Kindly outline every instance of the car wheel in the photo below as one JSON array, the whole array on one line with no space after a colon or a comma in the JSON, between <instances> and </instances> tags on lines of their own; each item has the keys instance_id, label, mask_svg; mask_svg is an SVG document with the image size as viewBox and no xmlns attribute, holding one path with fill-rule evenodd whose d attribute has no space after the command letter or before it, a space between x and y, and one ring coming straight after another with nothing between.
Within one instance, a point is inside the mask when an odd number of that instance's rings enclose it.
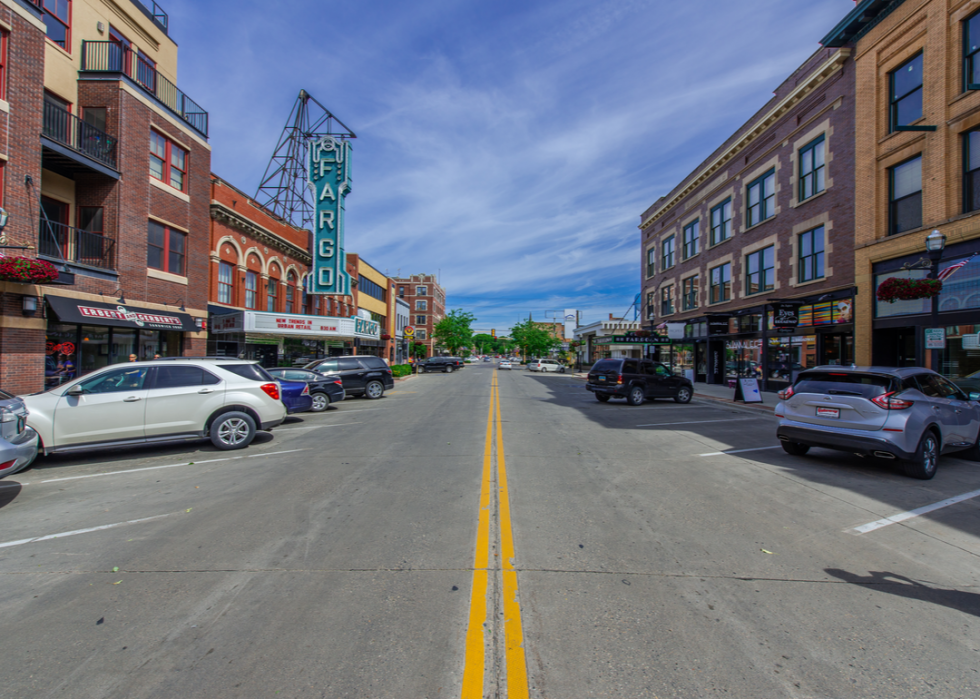
<instances>
[{"instance_id":1,"label":"car wheel","mask_svg":"<svg viewBox=\"0 0 980 699\"><path fill-rule=\"evenodd\" d=\"M939 453L939 441L935 432L931 429L926 431L921 439L913 459L904 462L904 471L907 476L923 480L928 480L934 477L938 463Z\"/></svg>"},{"instance_id":2,"label":"car wheel","mask_svg":"<svg viewBox=\"0 0 980 699\"><path fill-rule=\"evenodd\" d=\"M596 393L596 397L599 402L601 402L605 403L609 401L610 397L608 394L602 394Z\"/></svg>"},{"instance_id":3,"label":"car wheel","mask_svg":"<svg viewBox=\"0 0 980 699\"><path fill-rule=\"evenodd\" d=\"M561 367L558 372L564 374L565 372L565 367Z\"/></svg>"},{"instance_id":4,"label":"car wheel","mask_svg":"<svg viewBox=\"0 0 980 699\"><path fill-rule=\"evenodd\" d=\"M682 386L674 397L675 402L685 404L690 402L692 398L692 392L690 388L686 386Z\"/></svg>"},{"instance_id":5,"label":"car wheel","mask_svg":"<svg viewBox=\"0 0 980 699\"><path fill-rule=\"evenodd\" d=\"M794 442L781 441L781 446L786 453L795 456L803 456L807 454L810 448L808 445Z\"/></svg>"},{"instance_id":6,"label":"car wheel","mask_svg":"<svg viewBox=\"0 0 980 699\"><path fill-rule=\"evenodd\" d=\"M452 373L454 369L454 367L450 365L447 365L444 370L445 373Z\"/></svg>"},{"instance_id":7,"label":"car wheel","mask_svg":"<svg viewBox=\"0 0 980 699\"><path fill-rule=\"evenodd\" d=\"M642 387L636 386L630 390L626 401L631 405L636 406L643 404L645 400L645 395Z\"/></svg>"},{"instance_id":8,"label":"car wheel","mask_svg":"<svg viewBox=\"0 0 980 699\"><path fill-rule=\"evenodd\" d=\"M213 421L210 427L210 437L214 446L222 450L231 450L245 448L251 443L256 433L256 426L254 421L248 414L241 412L229 412L221 415Z\"/></svg>"},{"instance_id":9,"label":"car wheel","mask_svg":"<svg viewBox=\"0 0 980 699\"><path fill-rule=\"evenodd\" d=\"M364 396L369 399L377 399L383 396L384 390L383 384L379 381L372 381L367 384Z\"/></svg>"},{"instance_id":10,"label":"car wheel","mask_svg":"<svg viewBox=\"0 0 980 699\"><path fill-rule=\"evenodd\" d=\"M312 401L311 412L323 412L330 406L330 400L327 394L321 392L317 392L312 395Z\"/></svg>"}]
</instances>

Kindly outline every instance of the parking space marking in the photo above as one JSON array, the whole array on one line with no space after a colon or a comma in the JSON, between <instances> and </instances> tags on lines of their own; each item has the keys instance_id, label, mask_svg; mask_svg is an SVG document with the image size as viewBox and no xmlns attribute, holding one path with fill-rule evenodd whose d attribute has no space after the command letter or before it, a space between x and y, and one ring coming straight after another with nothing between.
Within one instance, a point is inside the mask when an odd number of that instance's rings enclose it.
<instances>
[{"instance_id":1,"label":"parking space marking","mask_svg":"<svg viewBox=\"0 0 980 699\"><path fill-rule=\"evenodd\" d=\"M665 426L677 425L698 424L741 421L755 420L758 418L739 418L716 420L710 420L690 421L667 423L658 423L638 425L636 427Z\"/></svg>"},{"instance_id":2,"label":"parking space marking","mask_svg":"<svg viewBox=\"0 0 980 699\"><path fill-rule=\"evenodd\" d=\"M897 523L940 509L980 496L980 490L975 490L928 505L898 514L856 527L847 531L857 534L867 533Z\"/></svg>"},{"instance_id":3,"label":"parking space marking","mask_svg":"<svg viewBox=\"0 0 980 699\"><path fill-rule=\"evenodd\" d=\"M129 524L141 523L166 517L174 513L168 513L151 517L104 525L54 534L0 543L0 548L4 548L66 537L108 529Z\"/></svg>"},{"instance_id":4,"label":"parking space marking","mask_svg":"<svg viewBox=\"0 0 980 699\"><path fill-rule=\"evenodd\" d=\"M249 458L255 458L303 451L306 449L293 449L283 451L239 456L188 462L173 464L115 471L69 477L50 479L39 481L39 483L49 483L116 475L120 474L131 473L154 470L174 468L183 466L204 464ZM25 483L23 485L29 485Z\"/></svg>"},{"instance_id":5,"label":"parking space marking","mask_svg":"<svg viewBox=\"0 0 980 699\"><path fill-rule=\"evenodd\" d=\"M295 430L301 430L318 429L332 427L345 426L349 425L362 424L361 422L352 422L350 423L328 424L308 426L277 428L276 432Z\"/></svg>"},{"instance_id":6,"label":"parking space marking","mask_svg":"<svg viewBox=\"0 0 980 699\"><path fill-rule=\"evenodd\" d=\"M777 449L782 448L778 445L775 446L761 447L744 449L730 450L706 453L698 454L699 457L708 457L721 455L734 454L755 451Z\"/></svg>"}]
</instances>

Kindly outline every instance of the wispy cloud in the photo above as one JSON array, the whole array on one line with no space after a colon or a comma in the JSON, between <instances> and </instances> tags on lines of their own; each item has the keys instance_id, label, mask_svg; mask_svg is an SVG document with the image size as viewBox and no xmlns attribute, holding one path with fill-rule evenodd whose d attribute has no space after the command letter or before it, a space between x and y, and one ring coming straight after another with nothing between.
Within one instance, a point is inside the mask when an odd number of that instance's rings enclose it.
<instances>
[{"instance_id":1,"label":"wispy cloud","mask_svg":"<svg viewBox=\"0 0 980 699\"><path fill-rule=\"evenodd\" d=\"M710 0L551 0L544 2L369 1L348 3L296 0L271 5L253 0L213 2L215 12L203 14L200 3L176 0L167 8L181 53L180 86L211 111L213 169L247 191L255 190L299 88L306 89L356 131L353 191L348 201L347 248L392 273L440 272L452 307L463 306L477 314L481 327L506 327L529 313L561 308L579 308L596 317L628 308L640 284L639 214L680 180L769 98L774 87L815 49L820 36L854 6L850 0L821 0L809 3L754 0L733 3Z\"/></svg>"}]
</instances>

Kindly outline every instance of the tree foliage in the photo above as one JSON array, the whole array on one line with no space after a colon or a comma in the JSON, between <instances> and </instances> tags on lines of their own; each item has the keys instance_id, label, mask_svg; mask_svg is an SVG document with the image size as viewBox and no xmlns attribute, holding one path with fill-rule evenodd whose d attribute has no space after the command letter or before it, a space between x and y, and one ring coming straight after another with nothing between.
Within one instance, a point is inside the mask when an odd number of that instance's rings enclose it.
<instances>
[{"instance_id":1,"label":"tree foliage","mask_svg":"<svg viewBox=\"0 0 980 699\"><path fill-rule=\"evenodd\" d=\"M552 349L560 345L560 341L530 319L512 327L510 334L516 344L526 356L544 356Z\"/></svg>"},{"instance_id":2,"label":"tree foliage","mask_svg":"<svg viewBox=\"0 0 980 699\"><path fill-rule=\"evenodd\" d=\"M471 325L477 319L474 315L461 309L454 309L435 325L432 336L449 351L451 355L458 355L461 348L471 346L473 335Z\"/></svg>"}]
</instances>

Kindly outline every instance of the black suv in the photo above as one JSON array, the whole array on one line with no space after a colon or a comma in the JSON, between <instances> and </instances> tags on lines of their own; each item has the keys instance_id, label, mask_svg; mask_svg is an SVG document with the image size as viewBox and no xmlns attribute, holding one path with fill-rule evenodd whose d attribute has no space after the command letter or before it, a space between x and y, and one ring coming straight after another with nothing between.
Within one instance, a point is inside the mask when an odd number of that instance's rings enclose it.
<instances>
[{"instance_id":1,"label":"black suv","mask_svg":"<svg viewBox=\"0 0 980 699\"><path fill-rule=\"evenodd\" d=\"M457 369L463 368L464 363L461 359L454 357L441 357L431 357L426 359L418 364L418 369L420 373L433 372L441 372L450 373Z\"/></svg>"},{"instance_id":2,"label":"black suv","mask_svg":"<svg viewBox=\"0 0 980 699\"><path fill-rule=\"evenodd\" d=\"M391 368L380 358L367 355L364 356L355 356L335 357L317 360L307 364L302 368L322 374L340 375L346 396L362 395L370 399L381 398L385 390L395 388Z\"/></svg>"},{"instance_id":3,"label":"black suv","mask_svg":"<svg viewBox=\"0 0 980 699\"><path fill-rule=\"evenodd\" d=\"M621 358L599 360L588 373L587 390L594 392L599 402L606 402L612 397L625 398L630 405L641 405L646 399L665 398L672 398L679 403L689 403L693 395L693 383L685 377L673 374L662 364L648 360Z\"/></svg>"}]
</instances>

